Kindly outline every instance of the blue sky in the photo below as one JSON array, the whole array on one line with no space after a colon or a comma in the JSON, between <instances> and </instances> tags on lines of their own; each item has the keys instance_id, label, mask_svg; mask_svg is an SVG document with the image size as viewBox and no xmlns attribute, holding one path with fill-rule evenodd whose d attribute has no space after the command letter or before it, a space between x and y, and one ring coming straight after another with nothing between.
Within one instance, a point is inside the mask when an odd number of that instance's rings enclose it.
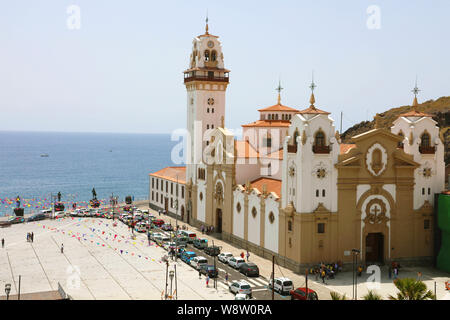
<instances>
[{"instance_id":1,"label":"blue sky","mask_svg":"<svg viewBox=\"0 0 450 320\"><path fill-rule=\"evenodd\" d=\"M417 1L331 1L255 1L251 0L227 1L69 0L11 1L0 2L0 130L118 132L158 133L186 127L186 97L182 73L188 66L192 38L204 32L205 14L208 9L210 33L218 35L222 42L226 67L231 70L226 109L226 126L233 129L258 119L257 109L276 104L276 87L280 77L283 85L282 104L301 109L308 107L312 69L315 75L317 107L331 112L338 129L340 112L344 112L343 129L392 107L411 104L413 97L411 92L417 74L420 89L419 102L450 95L450 22L448 15L450 4L449 0ZM81 29L72 31L67 28L67 7L75 4L81 9ZM380 29L372 30L367 27L369 15L366 11L371 4L380 8Z\"/></svg>"}]
</instances>

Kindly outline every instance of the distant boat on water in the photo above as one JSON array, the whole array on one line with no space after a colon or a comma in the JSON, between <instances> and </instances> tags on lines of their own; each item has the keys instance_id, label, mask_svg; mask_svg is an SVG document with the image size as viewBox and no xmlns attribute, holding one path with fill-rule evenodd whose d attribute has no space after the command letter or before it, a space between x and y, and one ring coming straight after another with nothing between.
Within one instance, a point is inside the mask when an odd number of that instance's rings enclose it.
<instances>
[{"instance_id":1,"label":"distant boat on water","mask_svg":"<svg viewBox=\"0 0 450 320\"><path fill-rule=\"evenodd\" d=\"M39 155L42 157L49 157L49 155L44 153L44 154Z\"/></svg>"}]
</instances>

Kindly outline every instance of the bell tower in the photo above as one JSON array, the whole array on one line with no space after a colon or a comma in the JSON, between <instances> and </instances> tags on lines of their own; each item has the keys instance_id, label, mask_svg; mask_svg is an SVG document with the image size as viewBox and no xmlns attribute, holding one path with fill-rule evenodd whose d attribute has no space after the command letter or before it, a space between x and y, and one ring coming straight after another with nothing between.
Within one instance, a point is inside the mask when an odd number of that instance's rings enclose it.
<instances>
[{"instance_id":1,"label":"bell tower","mask_svg":"<svg viewBox=\"0 0 450 320\"><path fill-rule=\"evenodd\" d=\"M204 148L209 144L208 137L209 133L215 128L224 126L225 110L225 94L229 81L229 70L224 68L224 60L221 43L218 39L219 37L209 33L208 18L206 18L206 22L205 33L194 38L192 44L192 49L189 64L189 69L184 71L184 82L187 92L187 130L189 134L186 147L187 147L186 159L187 163L186 181L196 184L197 178L197 167L202 161Z\"/></svg>"}]
</instances>

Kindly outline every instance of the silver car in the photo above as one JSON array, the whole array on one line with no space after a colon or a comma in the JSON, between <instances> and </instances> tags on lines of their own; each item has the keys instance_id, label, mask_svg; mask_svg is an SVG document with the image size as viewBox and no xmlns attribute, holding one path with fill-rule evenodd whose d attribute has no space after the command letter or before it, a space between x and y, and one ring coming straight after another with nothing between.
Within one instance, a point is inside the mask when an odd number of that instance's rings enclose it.
<instances>
[{"instance_id":1,"label":"silver car","mask_svg":"<svg viewBox=\"0 0 450 320\"><path fill-rule=\"evenodd\" d=\"M245 294L249 296L251 299L252 295L252 290L250 285L247 281L243 280L238 281L234 280L229 285L229 290L231 293L238 294Z\"/></svg>"}]
</instances>

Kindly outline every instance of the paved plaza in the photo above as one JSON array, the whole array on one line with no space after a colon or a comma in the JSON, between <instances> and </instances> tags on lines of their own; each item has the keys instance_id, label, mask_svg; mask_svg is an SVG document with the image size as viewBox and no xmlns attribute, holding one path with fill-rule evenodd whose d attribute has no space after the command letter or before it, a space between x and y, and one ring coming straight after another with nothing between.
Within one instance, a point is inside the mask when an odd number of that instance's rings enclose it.
<instances>
[{"instance_id":1,"label":"paved plaza","mask_svg":"<svg viewBox=\"0 0 450 320\"><path fill-rule=\"evenodd\" d=\"M115 227L112 220L96 218L64 218L55 220L46 220L13 225L6 228L0 228L0 239L5 238L5 248L0 248L0 289L8 282L12 285L11 295L17 294L19 274L21 278L21 294L58 290L58 282L73 299L163 299L166 282L166 265L161 260L167 253L164 249L153 244L149 245L145 234L136 233L136 239L132 239L128 227L119 221ZM219 281L217 290L213 288L211 280L208 289L204 277L199 279L198 272L180 260L176 263L169 260L169 270L177 269L177 299L196 300L234 299L224 281ZM331 300L330 291L336 291L352 299L352 272L342 272L334 279L326 280L326 284L322 284L320 278L317 282L313 276L309 277L308 286L317 292L320 300ZM438 299L446 299L450 297L444 287L445 281L450 280L450 274L431 268L401 268L400 277L417 277L417 272L422 271L422 278L430 290L434 290L435 281ZM383 266L379 286L374 290L385 298L397 292L393 283L388 277L388 270ZM272 261L251 253L250 260L259 266L261 277L252 281L270 278L272 271ZM188 226L189 230L195 230L197 234L222 247L222 252L230 252L237 256L246 249L236 247L223 241L201 233L198 229ZM284 276L290 278L296 287L305 286L305 277L277 265L275 269L275 277ZM368 283L369 274L365 273L358 279L358 296L360 300L373 283ZM34 233L34 243L26 242L26 235L29 231ZM174 225L176 220L166 216L160 216ZM172 283L172 293L175 289L175 278ZM61 254L62 243L65 249ZM170 279L168 288L170 292ZM159 215L151 210L154 215Z\"/></svg>"},{"instance_id":2,"label":"paved plaza","mask_svg":"<svg viewBox=\"0 0 450 320\"><path fill-rule=\"evenodd\" d=\"M58 290L58 281L66 292L75 299L161 299L165 288L166 265L159 260L166 254L165 250L153 244L149 246L144 235L139 235L135 240L131 239L129 229L119 221L115 228L112 224L112 220L89 218L65 218L58 220L46 220L15 225L0 229L0 238L5 238L5 248L0 249L0 289L8 282L12 285L11 295L17 294L19 274L21 277L21 293L25 293ZM207 300L235 298L226 288L213 289L211 281L207 289L204 276L201 281L195 270L179 260L177 264L177 279L178 299ZM34 232L34 243L26 242L26 232ZM170 262L169 270L173 270L175 263ZM173 292L175 289L175 278L172 284ZM65 246L61 254L61 244Z\"/></svg>"}]
</instances>

